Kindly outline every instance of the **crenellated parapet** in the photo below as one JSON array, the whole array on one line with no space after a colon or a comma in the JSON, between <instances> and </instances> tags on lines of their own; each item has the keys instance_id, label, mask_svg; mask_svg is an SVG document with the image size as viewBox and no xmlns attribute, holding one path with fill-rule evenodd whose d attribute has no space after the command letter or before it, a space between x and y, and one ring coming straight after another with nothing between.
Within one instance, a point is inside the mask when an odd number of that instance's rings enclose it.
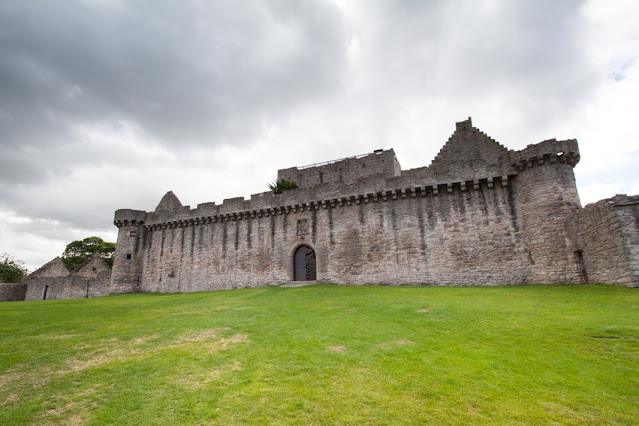
<instances>
[{"instance_id":1,"label":"crenellated parapet","mask_svg":"<svg viewBox=\"0 0 639 426\"><path fill-rule=\"evenodd\" d=\"M529 145L524 149L520 151L515 151L511 153L511 164L519 171L548 163L564 163L573 167L580 161L579 147L576 139L561 140L551 139L535 144Z\"/></svg>"},{"instance_id":2,"label":"crenellated parapet","mask_svg":"<svg viewBox=\"0 0 639 426\"><path fill-rule=\"evenodd\" d=\"M564 219L581 206L574 181L573 167L580 161L577 140L546 140L517 151L509 149L472 125L470 118L458 123L454 132L429 166L402 171L393 149L328 162L278 170L278 179L294 180L299 187L279 194L268 192L226 199L222 203L206 202L194 207L184 206L173 192L167 192L153 212L125 209L116 211L114 221L119 230L111 292L152 291L179 291L201 285L227 286L233 279L240 288L248 282L264 285L292 276L291 251L302 242L317 251L320 273L336 282L392 281L399 273L407 283L435 282L440 278L449 283L494 283L498 279L476 259L492 251L510 263L502 278L507 282L551 283L575 281L575 270L564 228ZM362 268L370 259L379 271L368 275ZM351 279L333 273L343 267ZM373 252L363 258L363 248Z\"/></svg>"},{"instance_id":3,"label":"crenellated parapet","mask_svg":"<svg viewBox=\"0 0 639 426\"><path fill-rule=\"evenodd\" d=\"M145 223L147 212L138 210L126 209L120 209L115 212L114 225L119 228L125 226L137 226L142 225Z\"/></svg>"},{"instance_id":4,"label":"crenellated parapet","mask_svg":"<svg viewBox=\"0 0 639 426\"><path fill-rule=\"evenodd\" d=\"M291 190L281 194L265 193L253 195L249 201L241 197L225 200L220 206L213 203L205 203L192 210L188 205L171 212L154 212L146 213L146 221L143 226L148 230L167 229L213 223L218 223L291 214L301 212L397 200L420 197L435 197L440 195L493 189L497 187L507 187L511 178L507 175L462 181L417 185L407 187L390 185L384 189L378 189L357 192L355 186L346 186L350 191L342 191L338 194L330 193L314 194L312 190Z\"/></svg>"},{"instance_id":5,"label":"crenellated parapet","mask_svg":"<svg viewBox=\"0 0 639 426\"><path fill-rule=\"evenodd\" d=\"M353 205L415 197L422 197L491 189L496 185L506 188L523 169L547 163L566 163L573 166L580 160L577 140L547 140L518 151L509 150L473 126L469 119L456 124L456 130L430 166L401 172L393 150L379 150L370 154L304 167L279 170L278 177L294 180L304 174L300 188L275 195L270 191L251 195L250 200L240 197L225 199L220 205L213 202L201 203L196 208L184 207L172 192L167 192L154 212L126 209L116 211L114 223L117 227L140 226L148 230L241 220ZM341 178L334 173L343 173Z\"/></svg>"}]
</instances>

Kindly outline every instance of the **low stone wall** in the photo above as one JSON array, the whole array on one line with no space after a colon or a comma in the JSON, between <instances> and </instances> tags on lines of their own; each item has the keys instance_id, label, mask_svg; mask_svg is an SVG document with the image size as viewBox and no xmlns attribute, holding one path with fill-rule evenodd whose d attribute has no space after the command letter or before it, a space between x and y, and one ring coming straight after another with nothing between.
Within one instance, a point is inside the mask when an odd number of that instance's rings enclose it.
<instances>
[{"instance_id":1,"label":"low stone wall","mask_svg":"<svg viewBox=\"0 0 639 426\"><path fill-rule=\"evenodd\" d=\"M25 295L27 287L27 285L22 283L0 283L0 302L5 301L21 301L25 299Z\"/></svg>"},{"instance_id":2,"label":"low stone wall","mask_svg":"<svg viewBox=\"0 0 639 426\"><path fill-rule=\"evenodd\" d=\"M91 277L74 276L64 277L40 277L29 280L24 300L31 300L70 299L106 296L110 294L110 274L102 273L95 278Z\"/></svg>"},{"instance_id":3,"label":"low stone wall","mask_svg":"<svg viewBox=\"0 0 639 426\"><path fill-rule=\"evenodd\" d=\"M566 228L577 263L582 265L582 274L586 282L615 284L631 287L639 287L639 235L637 227L639 220L639 197L630 197L623 195L618 195L586 206L569 217L566 223Z\"/></svg>"}]
</instances>

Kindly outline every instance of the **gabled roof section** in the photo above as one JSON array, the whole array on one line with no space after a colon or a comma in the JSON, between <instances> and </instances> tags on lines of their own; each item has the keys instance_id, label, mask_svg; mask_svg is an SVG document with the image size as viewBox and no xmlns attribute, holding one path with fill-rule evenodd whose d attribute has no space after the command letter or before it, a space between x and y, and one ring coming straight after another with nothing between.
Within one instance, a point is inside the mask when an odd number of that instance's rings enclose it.
<instances>
[{"instance_id":1,"label":"gabled roof section","mask_svg":"<svg viewBox=\"0 0 639 426\"><path fill-rule=\"evenodd\" d=\"M65 277L70 275L70 272L65 265L60 257L57 257L52 260L35 271L28 276L27 279L41 277Z\"/></svg>"},{"instance_id":2,"label":"gabled roof section","mask_svg":"<svg viewBox=\"0 0 639 426\"><path fill-rule=\"evenodd\" d=\"M450 175L455 169L455 174L460 175L466 170L475 174L485 169L485 173L493 173L508 165L509 150L472 125L471 117L467 120L456 123L456 129L447 142L432 162L429 168L434 175Z\"/></svg>"},{"instance_id":3,"label":"gabled roof section","mask_svg":"<svg viewBox=\"0 0 639 426\"><path fill-rule=\"evenodd\" d=\"M155 211L156 212L164 211L169 212L181 209L182 205L176 195L171 191L170 191L165 194L156 208Z\"/></svg>"},{"instance_id":4,"label":"gabled roof section","mask_svg":"<svg viewBox=\"0 0 639 426\"><path fill-rule=\"evenodd\" d=\"M99 272L109 272L110 274L111 269L106 262L98 253L95 253L73 272L73 274L79 276L92 277L96 277Z\"/></svg>"}]
</instances>

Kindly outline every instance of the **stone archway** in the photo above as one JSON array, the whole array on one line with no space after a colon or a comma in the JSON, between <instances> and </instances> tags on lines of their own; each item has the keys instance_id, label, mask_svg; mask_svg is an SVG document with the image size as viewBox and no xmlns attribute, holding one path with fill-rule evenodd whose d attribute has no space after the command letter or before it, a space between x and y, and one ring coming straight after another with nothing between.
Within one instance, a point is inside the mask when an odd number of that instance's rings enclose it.
<instances>
[{"instance_id":1,"label":"stone archway","mask_svg":"<svg viewBox=\"0 0 639 426\"><path fill-rule=\"evenodd\" d=\"M294 266L294 281L316 281L316 255L314 249L307 245L302 245L295 250L293 262Z\"/></svg>"}]
</instances>

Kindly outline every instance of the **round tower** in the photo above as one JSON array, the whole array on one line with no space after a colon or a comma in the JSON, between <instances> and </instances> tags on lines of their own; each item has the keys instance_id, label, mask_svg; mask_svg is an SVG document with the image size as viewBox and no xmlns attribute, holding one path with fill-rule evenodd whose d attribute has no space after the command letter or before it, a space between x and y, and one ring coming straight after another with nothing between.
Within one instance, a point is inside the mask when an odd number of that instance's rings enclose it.
<instances>
[{"instance_id":1,"label":"round tower","mask_svg":"<svg viewBox=\"0 0 639 426\"><path fill-rule=\"evenodd\" d=\"M113 266L111 278L111 293L130 293L140 291L142 272L142 258L146 235L146 231L144 225L147 213L142 211L126 209L122 209L115 212L114 224L119 228L116 249L113 256Z\"/></svg>"},{"instance_id":2,"label":"round tower","mask_svg":"<svg viewBox=\"0 0 639 426\"><path fill-rule=\"evenodd\" d=\"M523 150L513 153L513 164L519 172L514 182L514 195L516 203L518 223L528 248L531 265L531 274L528 283L549 283L580 282L574 253L571 252L565 229L565 220L572 213L581 207L573 170L580 159L577 140L558 141L553 139L529 146Z\"/></svg>"}]
</instances>

